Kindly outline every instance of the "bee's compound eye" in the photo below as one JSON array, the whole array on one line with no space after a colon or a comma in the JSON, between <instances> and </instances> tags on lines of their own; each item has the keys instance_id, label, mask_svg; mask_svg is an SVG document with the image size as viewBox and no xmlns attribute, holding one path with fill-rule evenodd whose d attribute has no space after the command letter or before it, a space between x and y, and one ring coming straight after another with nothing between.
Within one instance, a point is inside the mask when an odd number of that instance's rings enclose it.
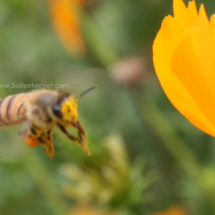
<instances>
[{"instance_id":1,"label":"bee's compound eye","mask_svg":"<svg viewBox=\"0 0 215 215\"><path fill-rule=\"evenodd\" d=\"M60 102L55 102L52 107L52 110L55 116L61 118L62 117L61 106L59 103Z\"/></svg>"}]
</instances>

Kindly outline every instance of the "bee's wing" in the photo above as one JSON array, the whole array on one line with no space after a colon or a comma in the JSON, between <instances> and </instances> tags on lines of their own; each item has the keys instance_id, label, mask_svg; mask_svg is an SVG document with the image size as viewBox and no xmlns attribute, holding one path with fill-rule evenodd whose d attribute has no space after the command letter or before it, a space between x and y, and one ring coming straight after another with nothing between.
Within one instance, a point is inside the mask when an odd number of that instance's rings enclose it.
<instances>
[{"instance_id":1,"label":"bee's wing","mask_svg":"<svg viewBox=\"0 0 215 215\"><path fill-rule=\"evenodd\" d=\"M93 69L88 69L84 71L76 71L72 73L66 81L62 82L63 83L66 85L61 87L64 87L60 89L60 85L58 89L60 91L64 91L68 92L77 96L93 86L95 86L99 87L101 84L104 77L105 72L100 69L95 69L91 68ZM64 88L65 86L67 88Z\"/></svg>"}]
</instances>

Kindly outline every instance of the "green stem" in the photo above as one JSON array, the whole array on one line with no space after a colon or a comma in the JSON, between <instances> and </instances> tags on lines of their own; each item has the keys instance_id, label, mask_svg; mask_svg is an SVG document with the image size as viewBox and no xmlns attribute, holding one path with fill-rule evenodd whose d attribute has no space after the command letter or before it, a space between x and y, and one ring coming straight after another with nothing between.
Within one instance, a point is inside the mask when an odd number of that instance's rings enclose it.
<instances>
[{"instance_id":1,"label":"green stem","mask_svg":"<svg viewBox=\"0 0 215 215\"><path fill-rule=\"evenodd\" d=\"M87 43L93 52L100 61L105 68L107 68L114 63L116 63L119 59L118 55L115 52L99 30L98 28L91 19L91 17L89 17L87 13L80 9L82 20L83 33L84 33Z\"/></svg>"},{"instance_id":2,"label":"green stem","mask_svg":"<svg viewBox=\"0 0 215 215\"><path fill-rule=\"evenodd\" d=\"M46 200L52 211L52 214L57 215L67 214L66 213L67 210L68 212L68 207L65 202L60 191L57 187L57 184L55 184L54 180L48 170L46 166L47 164L43 163L41 159L37 154L32 151L31 152L27 154L24 158L24 162L23 162L26 166L27 171L29 172L37 186L44 198Z\"/></svg>"},{"instance_id":3,"label":"green stem","mask_svg":"<svg viewBox=\"0 0 215 215\"><path fill-rule=\"evenodd\" d=\"M164 115L159 109L153 101L153 100L149 98L149 97L145 99L144 103L141 108L141 111L145 119L162 141L165 146L176 160L177 162L186 173L192 178L196 180L199 176L199 175L202 170L202 165L201 165L196 157L189 148L183 140L179 136L172 125L170 123Z\"/></svg>"},{"instance_id":4,"label":"green stem","mask_svg":"<svg viewBox=\"0 0 215 215\"><path fill-rule=\"evenodd\" d=\"M181 139L177 133L174 128L164 115L159 109L156 105L151 98L147 97L144 101L144 103L141 107L141 111L144 118L153 129L162 141L167 149L175 159L179 165L181 167L200 189L200 191L206 198L208 202L211 206L211 208L215 213L215 208L214 203L215 199L214 192L208 185L204 183L204 168L195 155L189 148L185 142Z\"/></svg>"}]
</instances>

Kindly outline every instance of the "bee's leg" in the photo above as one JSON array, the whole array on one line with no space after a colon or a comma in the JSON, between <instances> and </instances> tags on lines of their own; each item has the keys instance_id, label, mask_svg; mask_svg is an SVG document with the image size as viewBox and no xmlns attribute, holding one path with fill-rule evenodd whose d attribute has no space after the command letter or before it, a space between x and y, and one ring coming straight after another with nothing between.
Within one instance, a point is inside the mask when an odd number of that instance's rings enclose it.
<instances>
[{"instance_id":1,"label":"bee's leg","mask_svg":"<svg viewBox=\"0 0 215 215\"><path fill-rule=\"evenodd\" d=\"M85 134L85 133L79 122L75 122L77 123L72 123L73 126L78 130L78 134L79 138L83 141L87 141Z\"/></svg>"},{"instance_id":2,"label":"bee's leg","mask_svg":"<svg viewBox=\"0 0 215 215\"><path fill-rule=\"evenodd\" d=\"M54 153L54 148L51 136L51 129L45 132L44 131L43 129L36 127L38 126L33 125L31 121L28 121L27 124L27 128L22 129L18 134L22 136L23 136L23 141L31 147L34 147L40 144L42 144L44 148L44 153L46 153L50 158L53 157Z\"/></svg>"},{"instance_id":3,"label":"bee's leg","mask_svg":"<svg viewBox=\"0 0 215 215\"><path fill-rule=\"evenodd\" d=\"M51 129L49 130L45 133L43 132L40 137L37 138L41 143L44 147L44 153L48 155L49 158L52 158L54 155L54 147L53 142L51 136L51 132L52 130Z\"/></svg>"},{"instance_id":4,"label":"bee's leg","mask_svg":"<svg viewBox=\"0 0 215 215\"><path fill-rule=\"evenodd\" d=\"M57 124L60 129L68 138L77 143L78 143L85 152L88 156L89 155L91 154L87 146L81 136L81 134L79 134L79 137L74 136L68 133L67 131L62 125L58 124Z\"/></svg>"},{"instance_id":5,"label":"bee's leg","mask_svg":"<svg viewBox=\"0 0 215 215\"><path fill-rule=\"evenodd\" d=\"M46 132L45 133L42 129L35 127L37 126L32 125L30 128L30 132L35 139L43 145L44 149L44 153L48 155L49 158L52 158L54 154L54 149L53 142L51 136L51 131L52 131L51 129Z\"/></svg>"}]
</instances>

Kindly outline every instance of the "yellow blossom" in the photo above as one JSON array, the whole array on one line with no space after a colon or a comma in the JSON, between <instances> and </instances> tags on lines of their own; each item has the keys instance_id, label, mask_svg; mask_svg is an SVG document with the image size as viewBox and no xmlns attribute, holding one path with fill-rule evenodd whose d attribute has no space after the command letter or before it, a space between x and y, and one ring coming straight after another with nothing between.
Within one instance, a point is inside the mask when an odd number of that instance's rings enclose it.
<instances>
[{"instance_id":1,"label":"yellow blossom","mask_svg":"<svg viewBox=\"0 0 215 215\"><path fill-rule=\"evenodd\" d=\"M182 114L194 125L203 131L215 137L215 14L209 20L202 4L198 12L194 1L190 1L187 7L185 5L182 0L173 0L174 17L170 15L164 18L160 29L154 41L153 48L153 59L155 70L161 85L167 96L171 102L177 109Z\"/></svg>"}]
</instances>

